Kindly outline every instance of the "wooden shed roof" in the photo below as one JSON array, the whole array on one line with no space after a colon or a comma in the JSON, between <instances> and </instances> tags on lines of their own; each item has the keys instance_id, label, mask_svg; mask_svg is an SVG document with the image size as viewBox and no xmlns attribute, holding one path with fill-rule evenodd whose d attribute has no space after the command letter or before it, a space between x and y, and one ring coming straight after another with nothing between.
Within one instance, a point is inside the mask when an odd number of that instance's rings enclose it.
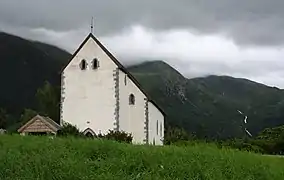
<instances>
[{"instance_id":1,"label":"wooden shed roof","mask_svg":"<svg viewBox=\"0 0 284 180\"><path fill-rule=\"evenodd\" d=\"M48 117L37 115L35 116L25 124L21 127L18 130L19 133L23 132L23 131L37 120L40 120L41 121L50 128L55 131L56 131L62 128L61 127L61 126L54 121Z\"/></svg>"}]
</instances>

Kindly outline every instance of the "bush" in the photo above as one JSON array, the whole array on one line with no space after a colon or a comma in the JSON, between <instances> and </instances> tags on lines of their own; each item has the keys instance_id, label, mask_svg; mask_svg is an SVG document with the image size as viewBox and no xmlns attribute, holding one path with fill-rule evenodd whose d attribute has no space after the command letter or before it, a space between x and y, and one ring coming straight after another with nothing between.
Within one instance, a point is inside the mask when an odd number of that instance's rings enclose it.
<instances>
[{"instance_id":1,"label":"bush","mask_svg":"<svg viewBox=\"0 0 284 180\"><path fill-rule=\"evenodd\" d=\"M98 137L104 138L110 140L114 140L120 142L122 142L131 143L133 138L132 135L132 134L124 132L125 131L119 131L109 130L109 132L105 135L103 135L99 134Z\"/></svg>"},{"instance_id":2,"label":"bush","mask_svg":"<svg viewBox=\"0 0 284 180\"><path fill-rule=\"evenodd\" d=\"M220 147L227 147L235 149L238 149L242 151L245 151L257 153L265 153L265 151L262 146L255 142L256 141L250 140L249 141L242 139L234 139L230 140L224 141L219 144Z\"/></svg>"},{"instance_id":3,"label":"bush","mask_svg":"<svg viewBox=\"0 0 284 180\"><path fill-rule=\"evenodd\" d=\"M132 135L132 134L124 132L125 131L119 131L109 130L109 132L105 135L101 134L101 133L99 134L95 137L93 138L99 138L103 139L112 140L116 141L121 142L131 143L133 138ZM81 132L79 130L77 127L72 125L68 123L64 123L63 127L59 130L58 129L57 135L60 136L66 137L69 136L86 138L88 137Z\"/></svg>"},{"instance_id":4,"label":"bush","mask_svg":"<svg viewBox=\"0 0 284 180\"><path fill-rule=\"evenodd\" d=\"M191 141L192 141L196 139L195 135L191 134L188 134L184 129L176 128L170 128L166 130L164 141L164 144L168 145L175 144L184 144L184 142Z\"/></svg>"},{"instance_id":5,"label":"bush","mask_svg":"<svg viewBox=\"0 0 284 180\"><path fill-rule=\"evenodd\" d=\"M64 123L63 127L59 130L57 131L57 135L60 136L66 136L64 137L68 136L81 137L83 137L83 135L76 126L74 126L68 123Z\"/></svg>"}]
</instances>

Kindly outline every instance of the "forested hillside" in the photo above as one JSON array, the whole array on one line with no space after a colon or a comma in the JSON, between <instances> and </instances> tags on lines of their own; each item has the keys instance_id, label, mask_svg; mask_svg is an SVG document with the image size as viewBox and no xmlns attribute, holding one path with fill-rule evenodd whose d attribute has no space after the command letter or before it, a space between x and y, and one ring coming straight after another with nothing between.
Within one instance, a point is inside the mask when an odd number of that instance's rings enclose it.
<instances>
[{"instance_id":1,"label":"forested hillside","mask_svg":"<svg viewBox=\"0 0 284 180\"><path fill-rule=\"evenodd\" d=\"M167 114L166 121L167 125L181 127L189 132L194 133L200 137L217 138L240 137L245 136L245 125L243 121L244 116L237 112L239 110L248 116L246 128L254 135L261 130L267 127L272 127L284 124L284 91L280 89L270 87L245 79L241 79L225 76L212 76L190 79L185 78L177 71L163 61L152 61L128 67L129 70L156 101ZM60 72L71 56L69 53L56 47L42 43L27 40L4 33L0 33L0 58L1 64L0 79L2 83L0 91L0 125L7 127L13 126L17 123L21 123L28 115L36 112L40 112L54 117L58 113ZM47 80L50 84L44 83Z\"/></svg>"},{"instance_id":2,"label":"forested hillside","mask_svg":"<svg viewBox=\"0 0 284 180\"><path fill-rule=\"evenodd\" d=\"M284 123L284 94L283 90L266 86L246 79L235 78L226 76L210 76L201 78L187 79L167 64L161 61L148 62L135 66L129 68L133 74L158 102L164 108L168 115L167 121L184 128L190 132L194 132L201 137L216 138L239 137L245 136L245 126L253 135L266 127L272 127L280 125ZM246 114L248 123L245 125L243 119ZM238 112L238 110L244 113L243 115Z\"/></svg>"}]
</instances>

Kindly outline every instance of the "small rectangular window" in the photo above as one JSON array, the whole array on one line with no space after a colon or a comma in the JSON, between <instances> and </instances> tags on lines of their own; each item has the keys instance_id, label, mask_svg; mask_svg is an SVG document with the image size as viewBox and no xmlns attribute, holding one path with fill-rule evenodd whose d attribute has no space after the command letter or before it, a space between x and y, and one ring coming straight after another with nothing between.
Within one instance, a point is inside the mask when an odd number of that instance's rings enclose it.
<instances>
[{"instance_id":1,"label":"small rectangular window","mask_svg":"<svg viewBox=\"0 0 284 180\"><path fill-rule=\"evenodd\" d=\"M162 123L160 123L160 137L162 137L162 133L163 129L162 127Z\"/></svg>"},{"instance_id":2,"label":"small rectangular window","mask_svg":"<svg viewBox=\"0 0 284 180\"><path fill-rule=\"evenodd\" d=\"M156 132L158 136L159 134L158 135L159 131L159 129L158 131L159 127L158 121L157 119L156 128Z\"/></svg>"},{"instance_id":3,"label":"small rectangular window","mask_svg":"<svg viewBox=\"0 0 284 180\"><path fill-rule=\"evenodd\" d=\"M124 82L125 85L127 85L127 75L125 75Z\"/></svg>"}]
</instances>

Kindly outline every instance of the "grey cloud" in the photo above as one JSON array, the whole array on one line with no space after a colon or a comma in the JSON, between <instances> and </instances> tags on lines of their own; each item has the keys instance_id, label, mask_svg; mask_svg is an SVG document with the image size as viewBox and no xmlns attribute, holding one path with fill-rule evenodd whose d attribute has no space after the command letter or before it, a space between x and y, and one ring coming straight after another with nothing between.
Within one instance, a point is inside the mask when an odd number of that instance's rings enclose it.
<instances>
[{"instance_id":1,"label":"grey cloud","mask_svg":"<svg viewBox=\"0 0 284 180\"><path fill-rule=\"evenodd\" d=\"M191 78L215 74L216 75L228 75L237 77L248 78L266 84L280 87L284 87L284 71L283 73L284 65L282 61L284 57L284 48L270 48L264 47L258 48L254 47L246 48L239 48L226 39L198 36L175 31L173 34L151 32L151 36L149 36L149 32L141 31L143 32L137 31L138 35L134 32L130 33L126 36L122 34L118 37L109 37L104 40L110 49L111 48L117 57L121 57L124 64L129 64L129 62L137 62L142 59L161 59L165 61L175 68L187 77ZM140 59L136 60L138 56Z\"/></svg>"},{"instance_id":2,"label":"grey cloud","mask_svg":"<svg viewBox=\"0 0 284 180\"><path fill-rule=\"evenodd\" d=\"M201 77L210 75L214 74L215 75L224 75L231 76L239 78L245 78L261 83L271 86L276 86L280 88L284 88L284 77L283 66L281 63L279 68L277 67L280 63L276 61L269 64L269 62L249 62L245 64L239 63L233 66L222 62L206 62L204 63L196 61L189 61L183 64L178 63L178 64L168 61L171 65L176 66L176 70L177 69L184 74L183 75L189 78Z\"/></svg>"},{"instance_id":3,"label":"grey cloud","mask_svg":"<svg viewBox=\"0 0 284 180\"><path fill-rule=\"evenodd\" d=\"M19 27L36 28L43 27L57 31L64 31L72 29L78 29L83 27L88 28L91 16L95 16L95 22L96 32L101 35L111 34L119 31L134 24L139 24L157 30L163 30L183 28L190 29L199 33L222 33L231 38L237 43L247 45L282 45L284 41L284 10L284 0L238 0L181 0L177 1L167 0L157 0L153 1L147 0L140 1L126 0L103 0L86 0L82 1L74 0L62 0L58 1L42 0L12 0L0 2L0 22L15 27Z\"/></svg>"},{"instance_id":4,"label":"grey cloud","mask_svg":"<svg viewBox=\"0 0 284 180\"><path fill-rule=\"evenodd\" d=\"M284 42L284 10L284 0L278 0L185 0L157 0L153 1L147 0L140 1L126 0L86 0L82 1L74 0L24 0L2 0L0 4L0 29L7 32L56 45L73 53L89 30L91 17L95 16L95 34L102 39L104 44L126 65L153 59L164 60L188 77L195 77L213 74L249 78L266 84L284 87L284 64L282 60L284 56L283 46ZM131 27L137 25L143 27L141 32L131 31ZM211 35L218 38L210 38L204 39L205 35ZM191 34L179 33L183 29ZM268 46L263 50L258 46ZM227 38L220 40L222 36Z\"/></svg>"}]
</instances>

